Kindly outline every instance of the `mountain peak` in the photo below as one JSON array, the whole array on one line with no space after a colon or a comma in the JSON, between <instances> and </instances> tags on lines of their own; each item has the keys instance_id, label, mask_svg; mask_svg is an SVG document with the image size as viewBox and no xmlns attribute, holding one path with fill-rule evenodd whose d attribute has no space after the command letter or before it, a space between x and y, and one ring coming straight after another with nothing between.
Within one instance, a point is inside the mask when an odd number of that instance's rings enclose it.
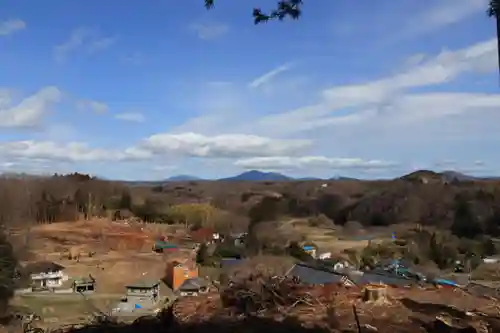
<instances>
[{"instance_id":1,"label":"mountain peak","mask_svg":"<svg viewBox=\"0 0 500 333\"><path fill-rule=\"evenodd\" d=\"M227 178L219 179L225 181L285 181L293 179L280 173L272 172L265 172L257 170L251 170L242 173L236 176Z\"/></svg>"}]
</instances>

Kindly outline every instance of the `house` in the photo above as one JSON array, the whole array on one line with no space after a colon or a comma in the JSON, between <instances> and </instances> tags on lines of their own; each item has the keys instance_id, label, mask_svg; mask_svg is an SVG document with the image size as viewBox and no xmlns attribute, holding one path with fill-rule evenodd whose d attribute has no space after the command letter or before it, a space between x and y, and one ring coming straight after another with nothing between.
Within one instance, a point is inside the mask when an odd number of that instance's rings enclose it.
<instances>
[{"instance_id":1,"label":"house","mask_svg":"<svg viewBox=\"0 0 500 333\"><path fill-rule=\"evenodd\" d=\"M314 267L308 264L298 263L293 266L286 274L286 276L298 278L301 283L308 285L340 284L346 286L354 286L355 284L347 275L334 272L328 269L324 268Z\"/></svg>"},{"instance_id":2,"label":"house","mask_svg":"<svg viewBox=\"0 0 500 333\"><path fill-rule=\"evenodd\" d=\"M123 302L133 305L134 309L148 308L152 307L158 303L160 299L160 281L156 280L141 280L126 286L126 296Z\"/></svg>"},{"instance_id":3,"label":"house","mask_svg":"<svg viewBox=\"0 0 500 333\"><path fill-rule=\"evenodd\" d=\"M95 290L95 279L91 276L89 274L89 277L79 278L74 280L72 284L72 288L74 292L83 293L94 292Z\"/></svg>"},{"instance_id":4,"label":"house","mask_svg":"<svg viewBox=\"0 0 500 333\"><path fill-rule=\"evenodd\" d=\"M197 296L201 293L207 293L209 290L209 282L202 278L196 277L197 278L192 278L186 279L178 289L180 296Z\"/></svg>"},{"instance_id":5,"label":"house","mask_svg":"<svg viewBox=\"0 0 500 333\"><path fill-rule=\"evenodd\" d=\"M183 284L185 280L198 277L198 267L194 264L187 261L183 263L177 261L173 261L167 264L166 277L165 276L167 285L175 291L179 289L179 287Z\"/></svg>"},{"instance_id":6,"label":"house","mask_svg":"<svg viewBox=\"0 0 500 333\"><path fill-rule=\"evenodd\" d=\"M110 310L112 313L121 312L127 312L129 313L144 310L149 311L157 306L161 299L160 292L160 281L156 280L141 280L126 286L126 294L118 304Z\"/></svg>"},{"instance_id":7,"label":"house","mask_svg":"<svg viewBox=\"0 0 500 333\"><path fill-rule=\"evenodd\" d=\"M311 257L316 258L317 254L317 247L313 245L305 245L302 247L304 252L308 253Z\"/></svg>"},{"instance_id":8,"label":"house","mask_svg":"<svg viewBox=\"0 0 500 333\"><path fill-rule=\"evenodd\" d=\"M240 233L234 233L229 236L234 240L234 245L237 247L244 247L246 238L248 235L248 233L244 232Z\"/></svg>"},{"instance_id":9,"label":"house","mask_svg":"<svg viewBox=\"0 0 500 333\"><path fill-rule=\"evenodd\" d=\"M62 286L64 282L69 279L67 275L63 273L64 267L56 263L49 261L41 261L26 265L24 269L25 273L30 276L32 283L33 287L46 288L57 288Z\"/></svg>"}]
</instances>

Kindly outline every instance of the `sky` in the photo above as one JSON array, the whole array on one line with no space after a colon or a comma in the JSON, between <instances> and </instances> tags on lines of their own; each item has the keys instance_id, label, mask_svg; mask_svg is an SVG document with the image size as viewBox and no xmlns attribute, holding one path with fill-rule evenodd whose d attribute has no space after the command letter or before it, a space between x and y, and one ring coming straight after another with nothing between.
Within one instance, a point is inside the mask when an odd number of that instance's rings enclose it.
<instances>
[{"instance_id":1,"label":"sky","mask_svg":"<svg viewBox=\"0 0 500 333\"><path fill-rule=\"evenodd\" d=\"M0 172L44 174L82 172L110 179L153 180L184 174L207 178L227 177L252 169L280 172L292 176L383 178L399 176L418 169L453 170L479 176L500 175L500 90L494 21L486 16L487 0L313 0L305 0L302 19L254 25L251 14L253 7L272 8L275 1L263 0L246 1L218 0L210 12L203 7L203 0L152 0L146 1L46 0L34 7L31 0L3 0L0 4Z\"/></svg>"}]
</instances>

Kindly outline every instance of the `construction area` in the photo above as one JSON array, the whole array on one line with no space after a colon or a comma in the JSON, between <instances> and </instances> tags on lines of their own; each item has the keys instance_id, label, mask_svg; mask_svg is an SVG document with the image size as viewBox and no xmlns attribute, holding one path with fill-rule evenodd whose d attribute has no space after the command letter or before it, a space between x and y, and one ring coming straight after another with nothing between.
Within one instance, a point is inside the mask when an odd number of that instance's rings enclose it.
<instances>
[{"instance_id":1,"label":"construction area","mask_svg":"<svg viewBox=\"0 0 500 333\"><path fill-rule=\"evenodd\" d=\"M40 260L56 262L65 267L64 271L68 276L80 277L93 276L98 282L98 290L110 294L123 292L124 285L142 279L160 279L165 276L166 263L171 260L186 260L193 257L193 249L186 237L186 232L180 228L170 228L159 225L148 225L126 221L114 222L104 219L93 219L95 220L40 225L29 230L29 238L28 247L30 254L30 262ZM152 251L157 239L165 239L168 234L168 240L180 244L185 244L174 251L169 251L159 254ZM24 234L18 237L26 237Z\"/></svg>"}]
</instances>

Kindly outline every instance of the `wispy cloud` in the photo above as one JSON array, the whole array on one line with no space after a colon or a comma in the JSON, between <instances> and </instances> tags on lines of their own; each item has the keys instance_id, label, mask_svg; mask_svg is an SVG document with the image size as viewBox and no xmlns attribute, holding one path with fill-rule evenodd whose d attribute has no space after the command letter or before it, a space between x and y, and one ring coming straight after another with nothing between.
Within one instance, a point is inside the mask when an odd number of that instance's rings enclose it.
<instances>
[{"instance_id":1,"label":"wispy cloud","mask_svg":"<svg viewBox=\"0 0 500 333\"><path fill-rule=\"evenodd\" d=\"M426 34L449 25L456 23L480 12L485 12L488 4L488 0L441 0L437 6L429 6L427 10L418 15L413 16L407 23L406 27L401 30L401 32L396 35L395 40Z\"/></svg>"},{"instance_id":2,"label":"wispy cloud","mask_svg":"<svg viewBox=\"0 0 500 333\"><path fill-rule=\"evenodd\" d=\"M145 117L142 113L136 112L130 112L128 113L122 113L115 115L115 117L116 119L124 121L141 123L145 121Z\"/></svg>"},{"instance_id":3,"label":"wispy cloud","mask_svg":"<svg viewBox=\"0 0 500 333\"><path fill-rule=\"evenodd\" d=\"M268 83L277 76L282 73L289 70L291 68L291 64L287 63L276 68L258 77L252 81L247 85L251 88L257 88L264 85Z\"/></svg>"},{"instance_id":4,"label":"wispy cloud","mask_svg":"<svg viewBox=\"0 0 500 333\"><path fill-rule=\"evenodd\" d=\"M1 22L0 23L0 36L6 36L26 28L26 23L23 21L19 19L12 19Z\"/></svg>"},{"instance_id":5,"label":"wispy cloud","mask_svg":"<svg viewBox=\"0 0 500 333\"><path fill-rule=\"evenodd\" d=\"M83 99L85 100L78 100L76 103L77 108L80 110L90 110L94 112L99 114L106 113L109 109L108 105L102 102L98 102L98 101Z\"/></svg>"},{"instance_id":6,"label":"wispy cloud","mask_svg":"<svg viewBox=\"0 0 500 333\"><path fill-rule=\"evenodd\" d=\"M190 25L189 29L197 35L197 37L203 40L212 40L217 39L223 36L229 32L229 26L221 23L212 22L210 23L194 23Z\"/></svg>"},{"instance_id":7,"label":"wispy cloud","mask_svg":"<svg viewBox=\"0 0 500 333\"><path fill-rule=\"evenodd\" d=\"M54 55L56 60L60 62L64 61L70 53L75 52L78 50L84 50L90 54L93 54L108 48L116 42L116 38L112 37L102 37L93 29L81 27L74 30L66 41L58 45L54 49Z\"/></svg>"}]
</instances>

